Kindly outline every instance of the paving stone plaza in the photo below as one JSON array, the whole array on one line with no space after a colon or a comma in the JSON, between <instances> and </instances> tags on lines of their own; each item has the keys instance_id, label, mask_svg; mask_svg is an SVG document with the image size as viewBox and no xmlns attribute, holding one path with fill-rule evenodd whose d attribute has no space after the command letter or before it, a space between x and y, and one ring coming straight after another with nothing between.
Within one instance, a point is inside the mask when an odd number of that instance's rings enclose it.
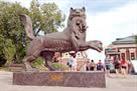
<instances>
[{"instance_id":1,"label":"paving stone plaza","mask_svg":"<svg viewBox=\"0 0 137 91\"><path fill-rule=\"evenodd\" d=\"M13 85L12 82L12 77L13 73L11 72L5 72L1 71L0 74L0 91L137 91L137 75L129 75L125 78L124 78L120 76L112 75L112 77L106 77L106 88L91 88L75 87L68 87L52 86L27 86Z\"/></svg>"}]
</instances>

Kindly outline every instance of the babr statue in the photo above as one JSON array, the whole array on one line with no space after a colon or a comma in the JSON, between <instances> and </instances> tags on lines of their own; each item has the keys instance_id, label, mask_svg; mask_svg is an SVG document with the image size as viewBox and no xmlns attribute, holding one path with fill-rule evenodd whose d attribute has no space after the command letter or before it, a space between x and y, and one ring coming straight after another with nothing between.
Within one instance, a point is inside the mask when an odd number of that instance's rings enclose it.
<instances>
[{"instance_id":1,"label":"babr statue","mask_svg":"<svg viewBox=\"0 0 137 91\"><path fill-rule=\"evenodd\" d=\"M99 51L97 52L101 52L102 50L102 44L101 42L96 40L92 41L90 41L86 42L85 37L86 39L86 28L87 30L86 19L85 9L84 7L81 9L76 9L70 8L70 13L69 15L67 27L61 32L57 32L46 34L45 36L41 36L35 37L33 34L32 27L32 23L30 17L24 14L20 15L21 22L22 22L25 28L26 33L27 35L31 40L29 47L28 47L26 55L24 59L23 60L24 63L26 68L26 71L33 71L33 69L31 65L31 62L35 60L36 58L40 56L45 58L45 66L49 68L49 70L55 70L51 65L52 61L52 57L53 57L55 52L59 52L64 53L62 52L77 51L83 51L89 49L93 49Z\"/></svg>"}]
</instances>

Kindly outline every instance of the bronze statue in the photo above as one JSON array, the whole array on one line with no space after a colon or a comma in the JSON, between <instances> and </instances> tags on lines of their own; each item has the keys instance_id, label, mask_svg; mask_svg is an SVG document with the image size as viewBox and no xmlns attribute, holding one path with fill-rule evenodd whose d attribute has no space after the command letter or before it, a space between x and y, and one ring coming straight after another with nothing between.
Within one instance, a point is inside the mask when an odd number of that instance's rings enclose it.
<instances>
[{"instance_id":1,"label":"bronze statue","mask_svg":"<svg viewBox=\"0 0 137 91\"><path fill-rule=\"evenodd\" d=\"M20 15L21 20L25 28L27 35L31 40L30 44L27 50L27 53L24 59L23 60L24 63L26 68L26 71L33 71L33 69L31 65L31 62L35 60L36 58L40 56L45 58L45 66L49 68L49 70L55 70L55 69L51 67L52 60L52 56L53 58L55 52L59 52L64 53L62 52L77 51L83 51L91 48L92 49L99 51L99 52L102 51L102 44L101 42L96 40L92 41L88 41L88 42L85 41L86 35L86 28L87 30L86 21L85 9L84 7L81 9L75 9L71 8L70 11L70 15L69 15L67 27L65 28L63 32L56 32L48 34L44 35L46 36L41 36L35 37L33 34L32 27L32 23L30 17L24 14Z\"/></svg>"}]
</instances>

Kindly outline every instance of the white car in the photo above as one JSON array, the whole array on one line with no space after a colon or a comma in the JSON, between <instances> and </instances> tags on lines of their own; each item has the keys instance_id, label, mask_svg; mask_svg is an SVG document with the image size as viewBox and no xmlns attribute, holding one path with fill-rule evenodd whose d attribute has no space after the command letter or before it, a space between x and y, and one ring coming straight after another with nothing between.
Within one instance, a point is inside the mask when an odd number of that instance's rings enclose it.
<instances>
[{"instance_id":1,"label":"white car","mask_svg":"<svg viewBox=\"0 0 137 91\"><path fill-rule=\"evenodd\" d=\"M137 74L137 60L131 60L131 62L133 66L134 74Z\"/></svg>"}]
</instances>

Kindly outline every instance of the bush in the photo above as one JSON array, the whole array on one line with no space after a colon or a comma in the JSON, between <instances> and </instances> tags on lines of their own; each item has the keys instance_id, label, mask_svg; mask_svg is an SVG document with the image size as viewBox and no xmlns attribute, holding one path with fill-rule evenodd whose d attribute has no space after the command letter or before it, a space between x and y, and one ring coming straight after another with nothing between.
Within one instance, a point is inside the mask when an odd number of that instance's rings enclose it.
<instances>
[{"instance_id":1,"label":"bush","mask_svg":"<svg viewBox=\"0 0 137 91\"><path fill-rule=\"evenodd\" d=\"M0 67L1 67L5 65L7 61L4 57L0 55Z\"/></svg>"},{"instance_id":2,"label":"bush","mask_svg":"<svg viewBox=\"0 0 137 91\"><path fill-rule=\"evenodd\" d=\"M53 62L52 67L59 71L64 71L68 70L68 67L66 65L58 63L54 63Z\"/></svg>"},{"instance_id":3,"label":"bush","mask_svg":"<svg viewBox=\"0 0 137 91\"><path fill-rule=\"evenodd\" d=\"M48 71L48 68L44 66L44 60L43 59L39 57L39 58L35 60L32 64L32 67L36 68L40 71Z\"/></svg>"},{"instance_id":4,"label":"bush","mask_svg":"<svg viewBox=\"0 0 137 91\"><path fill-rule=\"evenodd\" d=\"M38 69L40 71L48 71L48 68L44 66L44 64L45 60L41 58L39 58L35 60L32 65L33 67ZM52 63L52 65L51 66L58 71L64 71L68 70L68 66L64 65L65 64L56 63Z\"/></svg>"}]
</instances>

